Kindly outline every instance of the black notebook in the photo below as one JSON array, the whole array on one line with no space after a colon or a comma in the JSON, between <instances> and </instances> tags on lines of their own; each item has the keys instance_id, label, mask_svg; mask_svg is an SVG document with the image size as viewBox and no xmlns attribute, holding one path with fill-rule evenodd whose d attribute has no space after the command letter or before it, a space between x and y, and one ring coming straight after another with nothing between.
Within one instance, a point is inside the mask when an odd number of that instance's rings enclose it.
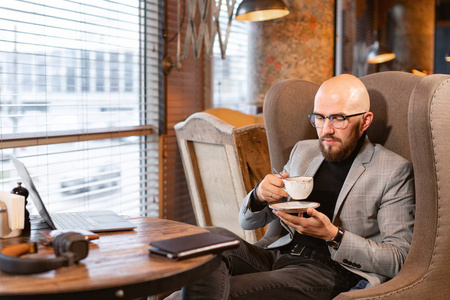
<instances>
[{"instance_id":1,"label":"black notebook","mask_svg":"<svg viewBox=\"0 0 450 300\"><path fill-rule=\"evenodd\" d=\"M239 240L229 237L217 234L209 233L202 233L187 236L151 242L149 250L151 255L154 256L163 257L172 260L176 260L213 253L217 253L227 249L235 248L239 246Z\"/></svg>"}]
</instances>

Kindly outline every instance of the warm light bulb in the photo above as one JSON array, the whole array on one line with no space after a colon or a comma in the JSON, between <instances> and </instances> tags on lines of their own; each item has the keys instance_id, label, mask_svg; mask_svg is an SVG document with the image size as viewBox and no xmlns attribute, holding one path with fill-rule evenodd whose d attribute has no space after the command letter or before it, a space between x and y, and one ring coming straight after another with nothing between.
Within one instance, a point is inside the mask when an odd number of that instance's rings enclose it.
<instances>
[{"instance_id":1,"label":"warm light bulb","mask_svg":"<svg viewBox=\"0 0 450 300\"><path fill-rule=\"evenodd\" d=\"M372 58L370 58L366 61L370 64L376 64L386 62L391 60L395 58L396 57L395 53L384 53L386 54L381 54L376 56Z\"/></svg>"}]
</instances>

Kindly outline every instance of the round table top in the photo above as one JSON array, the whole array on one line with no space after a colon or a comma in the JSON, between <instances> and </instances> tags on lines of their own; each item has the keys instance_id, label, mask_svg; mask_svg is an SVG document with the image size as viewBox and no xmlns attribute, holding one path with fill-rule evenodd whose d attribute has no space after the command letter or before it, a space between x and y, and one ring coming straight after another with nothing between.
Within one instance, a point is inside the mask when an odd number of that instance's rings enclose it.
<instances>
[{"instance_id":1,"label":"round table top","mask_svg":"<svg viewBox=\"0 0 450 300\"><path fill-rule=\"evenodd\" d=\"M83 299L127 299L156 294L175 289L201 278L213 271L220 263L220 255L206 255L175 262L149 256L149 242L205 232L206 230L193 225L162 219L143 217L129 220L138 226L135 230L101 233L99 239L91 241L88 257L78 264L42 273L27 275L10 275L0 271L0 299L12 298L17 299L33 295L33 299L68 299L72 298ZM38 254L30 254L29 257L44 257L53 258L53 248L40 245ZM1 241L3 245L11 243L11 239Z\"/></svg>"}]
</instances>

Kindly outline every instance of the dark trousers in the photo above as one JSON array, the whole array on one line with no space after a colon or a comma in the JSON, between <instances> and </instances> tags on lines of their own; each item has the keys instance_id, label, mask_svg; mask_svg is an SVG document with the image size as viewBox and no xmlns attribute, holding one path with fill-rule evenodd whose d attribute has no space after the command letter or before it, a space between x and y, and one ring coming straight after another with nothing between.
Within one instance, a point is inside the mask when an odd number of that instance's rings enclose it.
<instances>
[{"instance_id":1,"label":"dark trousers","mask_svg":"<svg viewBox=\"0 0 450 300\"><path fill-rule=\"evenodd\" d=\"M339 293L350 290L363 278L347 270L334 261L326 262L312 258L287 254L283 254L278 250L269 250L253 245L241 240L240 246L236 249L228 250L222 253L223 260L220 266L209 276L188 286L182 288L181 299L207 299L211 300L228 299L244 299L248 300L255 299L259 300L268 299L331 299ZM219 228L207 228L212 232L238 238L236 235L225 229Z\"/></svg>"}]
</instances>

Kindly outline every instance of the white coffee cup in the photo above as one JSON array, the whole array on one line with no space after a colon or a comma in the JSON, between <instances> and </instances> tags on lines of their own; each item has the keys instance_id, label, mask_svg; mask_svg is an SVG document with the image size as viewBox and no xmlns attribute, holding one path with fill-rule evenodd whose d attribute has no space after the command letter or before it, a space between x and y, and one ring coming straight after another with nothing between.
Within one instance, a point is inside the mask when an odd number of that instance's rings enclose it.
<instances>
[{"instance_id":1,"label":"white coffee cup","mask_svg":"<svg viewBox=\"0 0 450 300\"><path fill-rule=\"evenodd\" d=\"M293 200L300 200L305 199L309 196L312 191L313 187L313 177L297 176L293 177L291 177L284 179L282 179L284 183L286 192L288 193Z\"/></svg>"}]
</instances>

